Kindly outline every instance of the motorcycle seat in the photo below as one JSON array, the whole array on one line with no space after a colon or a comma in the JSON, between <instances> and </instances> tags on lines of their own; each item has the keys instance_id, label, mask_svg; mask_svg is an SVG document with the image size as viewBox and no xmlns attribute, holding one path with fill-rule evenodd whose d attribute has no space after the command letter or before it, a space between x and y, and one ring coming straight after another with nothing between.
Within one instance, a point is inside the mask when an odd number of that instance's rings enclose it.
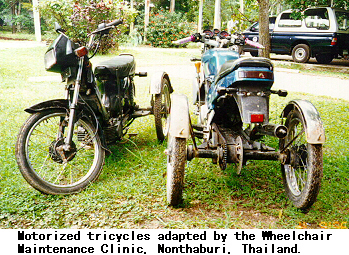
<instances>
[{"instance_id":1,"label":"motorcycle seat","mask_svg":"<svg viewBox=\"0 0 349 255\"><path fill-rule=\"evenodd\" d=\"M96 77L101 76L103 76L108 75L106 76L112 75L116 77L123 78L130 75L134 75L135 73L135 63L134 56L130 54L120 54L120 55L106 61L104 61L98 64L95 68L95 73Z\"/></svg>"},{"instance_id":2,"label":"motorcycle seat","mask_svg":"<svg viewBox=\"0 0 349 255\"><path fill-rule=\"evenodd\" d=\"M240 58L236 60L230 60L225 62L221 67L217 76L216 81L217 82L228 74L236 70L240 67L260 67L269 69L271 71L273 70L273 66L270 60L271 59L260 57L255 57L251 58Z\"/></svg>"}]
</instances>

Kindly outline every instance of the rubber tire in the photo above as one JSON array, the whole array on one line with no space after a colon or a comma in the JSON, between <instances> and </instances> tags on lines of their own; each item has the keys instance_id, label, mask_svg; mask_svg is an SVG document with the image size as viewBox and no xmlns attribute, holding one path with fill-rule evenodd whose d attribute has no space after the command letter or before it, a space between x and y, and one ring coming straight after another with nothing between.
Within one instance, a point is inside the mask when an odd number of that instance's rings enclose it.
<instances>
[{"instance_id":1,"label":"rubber tire","mask_svg":"<svg viewBox=\"0 0 349 255\"><path fill-rule=\"evenodd\" d=\"M304 44L299 44L295 46L292 51L292 58L294 62L300 63L304 63L308 62L308 61L310 57L310 49L308 45ZM302 51L301 53L304 53L302 58L298 58L297 55L298 51L299 52Z\"/></svg>"},{"instance_id":2,"label":"rubber tire","mask_svg":"<svg viewBox=\"0 0 349 255\"><path fill-rule=\"evenodd\" d=\"M317 62L320 64L327 64L331 63L334 57L332 54L317 54L316 57Z\"/></svg>"},{"instance_id":3,"label":"rubber tire","mask_svg":"<svg viewBox=\"0 0 349 255\"><path fill-rule=\"evenodd\" d=\"M165 78L163 78L162 81L160 94L156 94L155 96L154 105L154 109L153 109L155 120L155 127L158 141L161 143L164 141L167 136L168 130L168 118L171 104L170 93L169 81ZM163 109L163 105L165 105L166 109L165 107L166 112L165 115L162 111Z\"/></svg>"},{"instance_id":4,"label":"rubber tire","mask_svg":"<svg viewBox=\"0 0 349 255\"><path fill-rule=\"evenodd\" d=\"M169 205L174 206L178 206L182 201L182 196L184 183L184 179L185 167L187 156L186 157L187 152L186 147L186 138L179 138L170 136L168 144L167 169L167 201Z\"/></svg>"},{"instance_id":5,"label":"rubber tire","mask_svg":"<svg viewBox=\"0 0 349 255\"><path fill-rule=\"evenodd\" d=\"M310 144L305 141L303 148L306 148L307 155L306 156L307 169L306 173L307 177L304 186L300 192L295 192L295 190L292 186L290 178L287 177L286 169L294 168L289 164L281 165L282 176L283 178L283 182L287 196L291 200L295 207L300 208L298 209L306 210L310 208L316 200L318 194L320 189L322 174L323 176L323 161L322 144ZM285 125L288 129L288 136L284 139L280 139L280 150L282 150L287 143L292 140L293 136L291 132L292 132L292 126L294 126L294 123L301 123L302 126L305 127L305 122L301 113L297 109L293 109L288 115L286 120ZM300 138L298 137L294 142L295 142ZM295 174L292 176L297 178ZM297 187L299 190L299 186L297 183ZM304 137L305 140L305 133L303 133Z\"/></svg>"},{"instance_id":6,"label":"rubber tire","mask_svg":"<svg viewBox=\"0 0 349 255\"><path fill-rule=\"evenodd\" d=\"M58 114L65 116L67 110L61 109L51 109L45 111L33 114L29 117L22 127L18 135L15 150L16 159L21 173L27 182L33 187L44 194L61 195L75 193L80 191L87 187L91 183L95 181L101 173L105 157L105 151L102 146L98 133L95 132L95 128L88 120L84 120L84 122L92 131L95 135L98 156L96 160L95 167L87 172L88 175L84 175L79 181L65 187L64 185L55 185L42 179L39 175L32 167L28 159L26 152L27 139L32 127L41 121L46 116L54 114ZM84 180L80 182L84 177Z\"/></svg>"}]
</instances>

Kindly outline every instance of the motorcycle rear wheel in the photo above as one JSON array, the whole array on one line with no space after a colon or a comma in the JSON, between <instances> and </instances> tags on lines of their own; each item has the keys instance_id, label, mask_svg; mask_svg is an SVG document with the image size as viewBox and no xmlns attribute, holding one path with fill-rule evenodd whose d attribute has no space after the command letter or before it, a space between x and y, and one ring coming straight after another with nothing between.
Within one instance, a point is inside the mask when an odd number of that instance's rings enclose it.
<instances>
[{"instance_id":1,"label":"motorcycle rear wheel","mask_svg":"<svg viewBox=\"0 0 349 255\"><path fill-rule=\"evenodd\" d=\"M171 102L170 93L169 81L167 79L163 78L162 80L162 84L161 93L155 95L154 106L155 127L156 129L157 139L161 142L163 142L167 136L168 130L168 117L169 115Z\"/></svg>"},{"instance_id":2,"label":"motorcycle rear wheel","mask_svg":"<svg viewBox=\"0 0 349 255\"><path fill-rule=\"evenodd\" d=\"M67 132L66 110L62 109L51 109L31 115L24 124L21 129L18 136L15 150L16 158L20 172L28 183L36 189L43 193L57 195L75 193L80 191L96 180L101 172L105 156L105 152L102 146L99 136L94 127L88 119L80 119L76 121L73 134L72 149L68 152L64 152L64 157L61 151L65 136Z\"/></svg>"},{"instance_id":3,"label":"motorcycle rear wheel","mask_svg":"<svg viewBox=\"0 0 349 255\"><path fill-rule=\"evenodd\" d=\"M186 138L180 138L169 136L168 146L167 167L167 201L169 205L174 206L179 205L182 201L182 195L184 183L184 178L186 159L187 159L186 154L187 153L186 148Z\"/></svg>"},{"instance_id":4,"label":"motorcycle rear wheel","mask_svg":"<svg viewBox=\"0 0 349 255\"><path fill-rule=\"evenodd\" d=\"M310 144L306 142L305 126L305 122L301 113L296 108L288 114L285 125L288 129L288 134L285 138L280 140L280 150L282 150L288 143L292 141L291 145L286 149L289 156L289 162L281 165L284 186L287 196L293 203L295 207L304 210L310 208L315 201L319 192L323 169L323 163L322 144Z\"/></svg>"}]
</instances>

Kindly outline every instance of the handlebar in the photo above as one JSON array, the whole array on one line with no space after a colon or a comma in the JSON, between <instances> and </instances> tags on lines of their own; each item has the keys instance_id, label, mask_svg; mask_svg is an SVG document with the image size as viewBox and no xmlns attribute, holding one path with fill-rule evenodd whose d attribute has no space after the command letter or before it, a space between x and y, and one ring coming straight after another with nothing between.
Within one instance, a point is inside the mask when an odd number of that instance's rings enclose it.
<instances>
[{"instance_id":1,"label":"handlebar","mask_svg":"<svg viewBox=\"0 0 349 255\"><path fill-rule=\"evenodd\" d=\"M195 38L194 36L190 36L188 37L174 41L172 41L173 44L177 44L178 45L183 44L189 42L193 42Z\"/></svg>"},{"instance_id":2,"label":"handlebar","mask_svg":"<svg viewBox=\"0 0 349 255\"><path fill-rule=\"evenodd\" d=\"M233 45L241 45L248 44L254 47L264 49L265 47L259 43L257 42L252 41L240 34L233 34L222 39L223 38L218 38L217 40L209 39L207 38L205 34L201 34L197 33L188 37L174 41L172 41L173 44L177 44L178 45L190 42L200 42L204 43L215 48Z\"/></svg>"},{"instance_id":3,"label":"handlebar","mask_svg":"<svg viewBox=\"0 0 349 255\"><path fill-rule=\"evenodd\" d=\"M91 33L91 35L93 34L97 34L99 33L104 34L108 34L110 29L115 27L115 26L119 25L123 23L123 19L117 19L119 20L115 20L109 23L108 24L104 23L99 24L97 29Z\"/></svg>"},{"instance_id":4,"label":"handlebar","mask_svg":"<svg viewBox=\"0 0 349 255\"><path fill-rule=\"evenodd\" d=\"M209 39L205 39L204 42L205 44L215 47L219 47L220 45L221 44L217 41Z\"/></svg>"},{"instance_id":5,"label":"handlebar","mask_svg":"<svg viewBox=\"0 0 349 255\"><path fill-rule=\"evenodd\" d=\"M122 24L123 23L123 19L117 19L119 20L115 20L107 24L106 23L106 27L116 26Z\"/></svg>"},{"instance_id":6,"label":"handlebar","mask_svg":"<svg viewBox=\"0 0 349 255\"><path fill-rule=\"evenodd\" d=\"M261 44L257 42L252 41L247 38L245 39L245 43L257 48L264 49L265 47Z\"/></svg>"}]
</instances>

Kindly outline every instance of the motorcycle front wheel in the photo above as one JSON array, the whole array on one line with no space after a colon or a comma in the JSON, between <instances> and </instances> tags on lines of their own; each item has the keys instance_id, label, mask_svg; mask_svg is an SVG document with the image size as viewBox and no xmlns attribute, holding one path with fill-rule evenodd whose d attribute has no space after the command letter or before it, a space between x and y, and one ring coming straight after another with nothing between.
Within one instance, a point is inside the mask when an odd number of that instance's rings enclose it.
<instances>
[{"instance_id":1,"label":"motorcycle front wheel","mask_svg":"<svg viewBox=\"0 0 349 255\"><path fill-rule=\"evenodd\" d=\"M290 142L291 144L286 148L286 152L288 155L288 162L281 165L283 180L286 193L288 197L293 203L295 207L304 210L310 208L315 201L319 192L323 169L323 163L322 144L309 144L306 139L305 122L301 113L296 108L288 114L285 125L288 129L288 134L285 138L280 140L280 150L284 149Z\"/></svg>"},{"instance_id":2,"label":"motorcycle front wheel","mask_svg":"<svg viewBox=\"0 0 349 255\"><path fill-rule=\"evenodd\" d=\"M43 193L57 195L75 193L80 191L96 180L101 172L105 156L105 152L103 148L98 134L95 128L89 120L85 119L79 119L75 122L72 143L69 151L63 150L64 141L67 131L67 112L63 109L54 109L36 113L31 115L24 124L21 129L18 136L15 150L16 158L20 171L27 182L36 189Z\"/></svg>"}]
</instances>

